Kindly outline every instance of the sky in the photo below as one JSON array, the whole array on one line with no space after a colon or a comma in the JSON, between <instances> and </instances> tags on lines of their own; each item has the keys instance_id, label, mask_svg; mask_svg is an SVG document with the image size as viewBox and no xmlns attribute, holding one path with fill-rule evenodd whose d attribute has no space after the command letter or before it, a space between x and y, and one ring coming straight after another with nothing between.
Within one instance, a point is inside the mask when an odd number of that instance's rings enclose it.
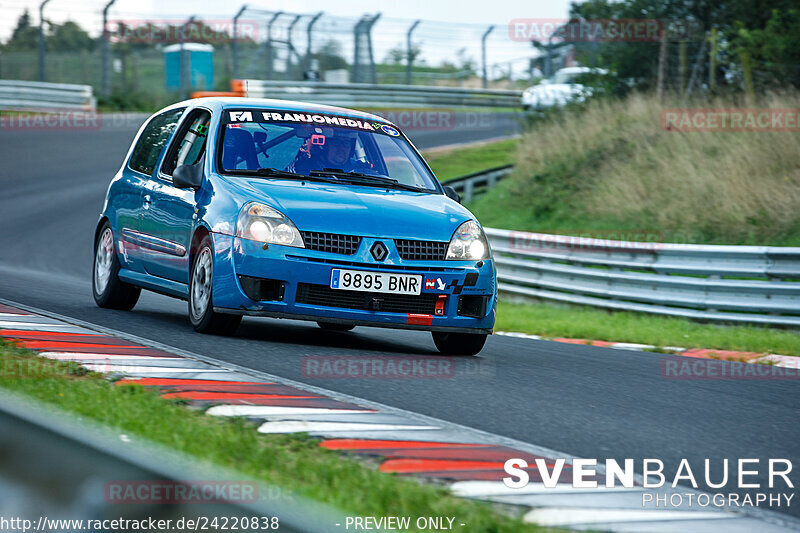
<instances>
[{"instance_id":1,"label":"sky","mask_svg":"<svg viewBox=\"0 0 800 533\"><path fill-rule=\"evenodd\" d=\"M489 2L474 0L385 0L378 1L348 0L324 1L320 0L258 0L246 3L251 10L284 11L294 13L313 13L321 11L331 15L357 18L366 13L382 15L373 30L373 43L376 59L381 60L389 49L405 43L405 29L416 19L425 20L415 32L415 40L422 43L422 56L427 63L436 65L445 59L452 59L457 48L466 48L467 55L480 64L480 36L489 24L496 26L487 40L487 63L500 70L510 63L517 69L526 63L526 57L538 55L529 43L516 42L509 38L508 29L509 22L515 19L565 19L569 9L569 0L493 0ZM117 0L110 10L110 19L134 19L159 18L181 20L195 14L207 19L230 19L243 4L213 0ZM106 0L50 0L45 12L45 17L56 22L72 20L96 35L101 30L101 12ZM30 11L35 24L38 19L38 1L24 0L0 0L0 40L6 40L10 35L18 18L27 7ZM268 16L262 12L259 16L263 20ZM257 11L248 11L248 16Z\"/></svg>"}]
</instances>

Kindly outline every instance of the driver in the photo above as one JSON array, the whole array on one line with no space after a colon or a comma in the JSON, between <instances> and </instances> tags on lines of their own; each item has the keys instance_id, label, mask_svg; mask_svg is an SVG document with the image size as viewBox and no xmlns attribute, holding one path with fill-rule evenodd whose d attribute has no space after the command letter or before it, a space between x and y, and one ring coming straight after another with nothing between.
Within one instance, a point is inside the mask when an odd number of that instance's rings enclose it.
<instances>
[{"instance_id":1,"label":"driver","mask_svg":"<svg viewBox=\"0 0 800 533\"><path fill-rule=\"evenodd\" d=\"M322 159L330 165L325 168L339 168L345 171L350 171L343 167L351 162L354 142L344 138L335 136L326 139L327 150L325 150Z\"/></svg>"},{"instance_id":2,"label":"driver","mask_svg":"<svg viewBox=\"0 0 800 533\"><path fill-rule=\"evenodd\" d=\"M330 135L314 134L306 140L292 163L288 166L286 170L306 175L313 170L323 170L327 168L340 170L346 172L363 172L371 170L369 165L354 158L356 135Z\"/></svg>"}]
</instances>

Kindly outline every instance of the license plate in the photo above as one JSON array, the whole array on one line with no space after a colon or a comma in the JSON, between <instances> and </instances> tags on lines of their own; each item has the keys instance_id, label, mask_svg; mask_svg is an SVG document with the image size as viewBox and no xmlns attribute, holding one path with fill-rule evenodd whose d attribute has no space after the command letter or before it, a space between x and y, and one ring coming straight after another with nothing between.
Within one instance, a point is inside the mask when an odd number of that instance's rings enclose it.
<instances>
[{"instance_id":1,"label":"license plate","mask_svg":"<svg viewBox=\"0 0 800 533\"><path fill-rule=\"evenodd\" d=\"M399 274L341 269L332 269L330 286L332 289L397 294L420 295L422 286L422 275Z\"/></svg>"}]
</instances>

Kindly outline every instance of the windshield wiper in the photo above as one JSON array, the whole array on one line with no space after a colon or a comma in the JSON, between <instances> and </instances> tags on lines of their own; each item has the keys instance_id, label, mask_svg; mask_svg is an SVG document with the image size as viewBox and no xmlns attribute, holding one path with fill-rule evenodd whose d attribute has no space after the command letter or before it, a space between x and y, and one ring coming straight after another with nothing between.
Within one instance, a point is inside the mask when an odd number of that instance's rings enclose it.
<instances>
[{"instance_id":1,"label":"windshield wiper","mask_svg":"<svg viewBox=\"0 0 800 533\"><path fill-rule=\"evenodd\" d=\"M399 182L398 180L387 177L355 172L344 172L343 170L327 168L323 170L311 170L308 175L317 177L332 176L339 178L353 184L374 185L418 192L426 190L421 188Z\"/></svg>"},{"instance_id":2,"label":"windshield wiper","mask_svg":"<svg viewBox=\"0 0 800 533\"><path fill-rule=\"evenodd\" d=\"M228 171L241 174L264 177L275 177L311 181L320 181L334 183L339 180L328 178L324 176L309 176L294 172L281 170L269 167L254 169L233 169Z\"/></svg>"}]
</instances>

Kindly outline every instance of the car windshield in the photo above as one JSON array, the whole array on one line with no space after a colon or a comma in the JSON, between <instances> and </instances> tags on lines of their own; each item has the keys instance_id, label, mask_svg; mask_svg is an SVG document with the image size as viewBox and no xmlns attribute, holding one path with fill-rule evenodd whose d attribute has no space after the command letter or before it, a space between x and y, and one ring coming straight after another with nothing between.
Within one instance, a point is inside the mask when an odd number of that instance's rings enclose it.
<instances>
[{"instance_id":1,"label":"car windshield","mask_svg":"<svg viewBox=\"0 0 800 533\"><path fill-rule=\"evenodd\" d=\"M218 163L222 172L230 174L258 174L268 177L284 178L293 176L315 177L326 181L367 185L391 185L396 182L400 188L414 188L429 192L438 191L435 179L419 156L396 128L385 124L335 115L251 109L225 112L223 124L223 138L218 149Z\"/></svg>"}]
</instances>

